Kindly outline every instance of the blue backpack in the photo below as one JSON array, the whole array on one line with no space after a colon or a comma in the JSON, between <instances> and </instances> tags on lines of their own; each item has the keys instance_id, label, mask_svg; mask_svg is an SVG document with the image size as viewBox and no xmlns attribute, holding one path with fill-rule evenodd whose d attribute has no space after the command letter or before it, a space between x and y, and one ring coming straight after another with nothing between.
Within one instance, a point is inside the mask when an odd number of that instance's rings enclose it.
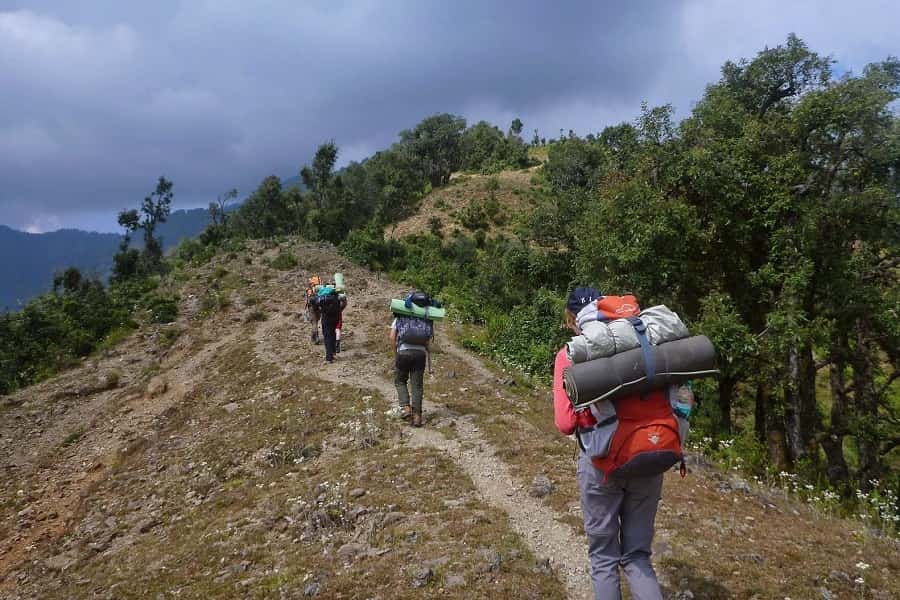
<instances>
[{"instance_id":1,"label":"blue backpack","mask_svg":"<svg viewBox=\"0 0 900 600\"><path fill-rule=\"evenodd\" d=\"M398 316L396 319L397 338L399 343L423 346L427 345L434 335L433 321L415 317L404 317Z\"/></svg>"}]
</instances>

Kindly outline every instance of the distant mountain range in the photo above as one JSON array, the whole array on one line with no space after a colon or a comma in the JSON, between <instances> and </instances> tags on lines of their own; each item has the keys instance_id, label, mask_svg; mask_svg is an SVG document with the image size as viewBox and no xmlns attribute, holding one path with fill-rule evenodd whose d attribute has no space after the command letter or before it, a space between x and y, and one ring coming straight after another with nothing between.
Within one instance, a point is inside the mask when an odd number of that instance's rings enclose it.
<instances>
[{"instance_id":1,"label":"distant mountain range","mask_svg":"<svg viewBox=\"0 0 900 600\"><path fill-rule=\"evenodd\" d=\"M0 312L7 310L17 310L31 298L50 290L54 273L70 266L77 267L87 274L95 274L105 280L111 270L114 256L122 238L120 234L89 232L73 229L66 229L40 234L27 233L0 225L0 284ZM165 223L157 228L165 249L175 247L182 239L194 237L204 230L210 222L209 215L205 208L173 211Z\"/></svg>"},{"instance_id":2,"label":"distant mountain range","mask_svg":"<svg viewBox=\"0 0 900 600\"><path fill-rule=\"evenodd\" d=\"M87 274L94 274L105 280L111 272L114 255L122 238L120 234L90 232L74 229L65 229L39 234L31 234L0 225L0 284L0 313L9 310L17 310L33 297L51 290L54 273L73 265ZM165 223L159 226L158 233L161 237L166 250L178 245L184 238L191 238L202 232L211 222L206 208L173 211ZM283 189L298 187L302 192L305 188L299 175L282 179ZM236 210L241 203L237 202L228 206L227 210ZM142 246L141 239L134 239L131 245Z\"/></svg>"}]
</instances>

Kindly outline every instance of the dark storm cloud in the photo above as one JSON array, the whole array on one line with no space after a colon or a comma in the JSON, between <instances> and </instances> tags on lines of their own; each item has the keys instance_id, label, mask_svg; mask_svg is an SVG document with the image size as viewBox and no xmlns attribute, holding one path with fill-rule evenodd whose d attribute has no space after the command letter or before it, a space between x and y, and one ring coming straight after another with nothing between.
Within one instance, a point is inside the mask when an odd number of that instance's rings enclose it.
<instances>
[{"instance_id":1,"label":"dark storm cloud","mask_svg":"<svg viewBox=\"0 0 900 600\"><path fill-rule=\"evenodd\" d=\"M159 1L151 3L30 0L0 3L0 223L43 230L60 225L114 225L114 211L137 203L161 173L174 180L180 206L202 204L230 186L249 193L266 174L293 175L321 141L335 138L345 159L359 159L395 140L397 132L436 112L455 112L473 121L484 117L504 127L515 116L552 137L560 126L586 132L635 115L641 101L674 102L683 113L725 59L751 55L765 44L775 44L819 12L808 6L747 8L742 4L655 2L350 2ZM855 60L884 58L879 51L894 38L876 36L871 48L860 48ZM835 36L814 49L830 52ZM817 24L812 35L834 34ZM852 15L837 15L853 24Z\"/></svg>"}]
</instances>

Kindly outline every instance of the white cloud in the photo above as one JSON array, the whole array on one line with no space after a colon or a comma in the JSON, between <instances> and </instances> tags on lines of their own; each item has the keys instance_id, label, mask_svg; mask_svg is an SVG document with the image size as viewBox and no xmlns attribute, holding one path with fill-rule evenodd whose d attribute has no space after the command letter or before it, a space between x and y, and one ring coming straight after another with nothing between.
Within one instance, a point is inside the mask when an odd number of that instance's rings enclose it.
<instances>
[{"instance_id":1,"label":"white cloud","mask_svg":"<svg viewBox=\"0 0 900 600\"><path fill-rule=\"evenodd\" d=\"M58 216L52 215L38 215L31 221L24 225L23 230L29 233L35 234L58 230L63 226L61 220Z\"/></svg>"},{"instance_id":2,"label":"white cloud","mask_svg":"<svg viewBox=\"0 0 900 600\"><path fill-rule=\"evenodd\" d=\"M93 30L69 25L53 17L23 10L10 12L0 12L0 82L5 74L12 74L21 80L41 84L50 89L58 89L63 86L73 89L97 91L91 86L108 80L110 76L121 76L128 73L127 66L135 60L139 46L139 37L135 30L124 24L117 24L103 30Z\"/></svg>"}]
</instances>

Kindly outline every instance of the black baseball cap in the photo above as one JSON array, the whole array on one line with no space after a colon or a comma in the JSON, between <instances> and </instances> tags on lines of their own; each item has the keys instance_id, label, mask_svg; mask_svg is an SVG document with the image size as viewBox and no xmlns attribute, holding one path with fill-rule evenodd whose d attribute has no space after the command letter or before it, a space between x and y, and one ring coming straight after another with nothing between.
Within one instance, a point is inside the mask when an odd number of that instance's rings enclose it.
<instances>
[{"instance_id":1,"label":"black baseball cap","mask_svg":"<svg viewBox=\"0 0 900 600\"><path fill-rule=\"evenodd\" d=\"M579 286L574 289L569 295L566 306L569 311L576 314L585 306L601 297L601 293L593 287Z\"/></svg>"}]
</instances>

